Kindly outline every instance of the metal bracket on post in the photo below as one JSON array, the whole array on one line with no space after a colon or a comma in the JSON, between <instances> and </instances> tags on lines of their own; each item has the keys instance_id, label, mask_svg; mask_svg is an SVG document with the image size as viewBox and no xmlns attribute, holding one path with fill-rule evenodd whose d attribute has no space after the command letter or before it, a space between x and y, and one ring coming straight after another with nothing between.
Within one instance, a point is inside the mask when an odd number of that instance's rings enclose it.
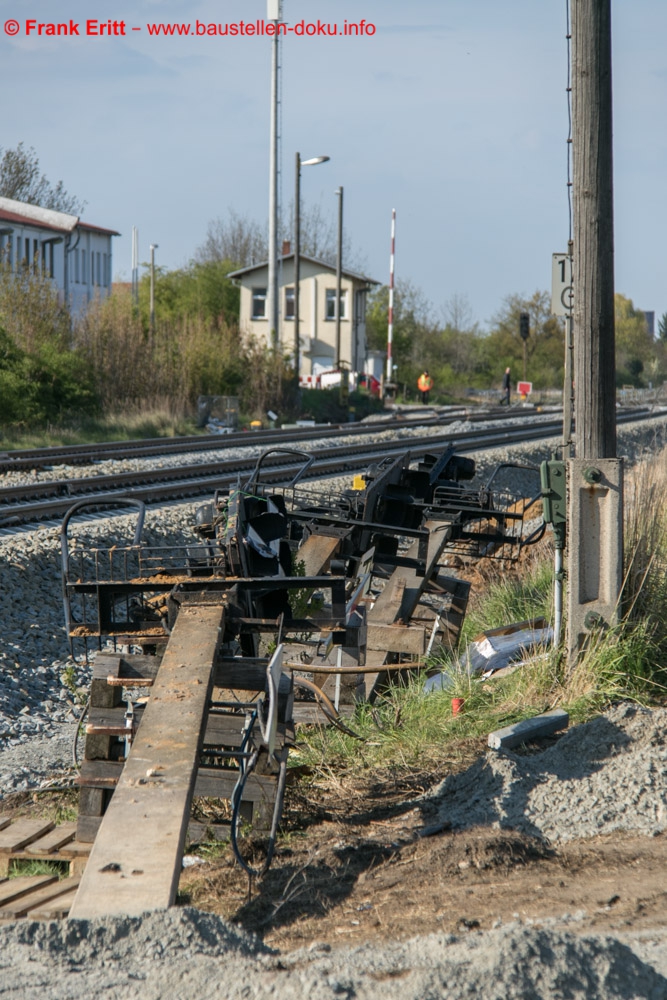
<instances>
[{"instance_id":1,"label":"metal bracket on post","mask_svg":"<svg viewBox=\"0 0 667 1000\"><path fill-rule=\"evenodd\" d=\"M559 644L561 636L563 612L563 552L566 540L567 506L566 475L565 463L554 458L552 460L541 463L540 472L543 512L543 520L552 526L554 537L555 558L554 573L554 644Z\"/></svg>"},{"instance_id":2,"label":"metal bracket on post","mask_svg":"<svg viewBox=\"0 0 667 1000\"><path fill-rule=\"evenodd\" d=\"M540 463L541 488L543 507L543 518L545 522L552 525L554 533L554 544L557 549L565 548L567 509L565 463L556 459Z\"/></svg>"},{"instance_id":3,"label":"metal bracket on post","mask_svg":"<svg viewBox=\"0 0 667 1000\"><path fill-rule=\"evenodd\" d=\"M572 543L568 550L568 649L570 665L573 665L587 638L593 632L613 625L618 622L623 573L623 529L622 520L623 468L621 459L571 459L568 463L569 479L568 518Z\"/></svg>"}]
</instances>

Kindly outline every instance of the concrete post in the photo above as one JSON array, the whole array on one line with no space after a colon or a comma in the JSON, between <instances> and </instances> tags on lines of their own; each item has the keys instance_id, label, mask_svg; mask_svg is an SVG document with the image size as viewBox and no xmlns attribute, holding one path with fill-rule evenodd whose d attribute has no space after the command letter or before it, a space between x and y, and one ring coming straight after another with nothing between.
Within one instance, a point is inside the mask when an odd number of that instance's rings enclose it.
<instances>
[{"instance_id":1,"label":"concrete post","mask_svg":"<svg viewBox=\"0 0 667 1000\"><path fill-rule=\"evenodd\" d=\"M623 578L623 547L622 524L623 494L623 468L621 459L571 459L568 463L568 574L567 605L568 619L567 640L570 663L574 664L579 653L591 631L613 625L619 620L619 599Z\"/></svg>"}]
</instances>

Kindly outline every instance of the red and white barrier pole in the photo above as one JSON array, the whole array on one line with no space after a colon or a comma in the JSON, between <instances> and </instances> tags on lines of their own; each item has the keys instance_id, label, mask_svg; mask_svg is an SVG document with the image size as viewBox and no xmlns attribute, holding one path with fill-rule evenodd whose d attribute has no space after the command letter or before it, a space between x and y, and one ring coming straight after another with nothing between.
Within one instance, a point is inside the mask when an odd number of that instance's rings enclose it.
<instances>
[{"instance_id":1,"label":"red and white barrier pole","mask_svg":"<svg viewBox=\"0 0 667 1000\"><path fill-rule=\"evenodd\" d=\"M391 238L390 269L388 316L387 360L386 375L387 382L393 382L392 344L393 338L393 320L394 298L394 274L395 252L395 232L396 210L392 209Z\"/></svg>"}]
</instances>

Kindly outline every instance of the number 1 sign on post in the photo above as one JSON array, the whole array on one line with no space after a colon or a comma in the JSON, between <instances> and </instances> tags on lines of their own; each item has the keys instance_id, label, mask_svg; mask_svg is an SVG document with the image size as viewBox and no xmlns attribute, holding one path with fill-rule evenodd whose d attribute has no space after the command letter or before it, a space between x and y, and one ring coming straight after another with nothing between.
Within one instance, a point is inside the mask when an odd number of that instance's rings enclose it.
<instances>
[{"instance_id":1,"label":"number 1 sign on post","mask_svg":"<svg viewBox=\"0 0 667 1000\"><path fill-rule=\"evenodd\" d=\"M573 304L572 258L567 254L554 253L552 257L552 292L551 311L554 316L571 316Z\"/></svg>"}]
</instances>

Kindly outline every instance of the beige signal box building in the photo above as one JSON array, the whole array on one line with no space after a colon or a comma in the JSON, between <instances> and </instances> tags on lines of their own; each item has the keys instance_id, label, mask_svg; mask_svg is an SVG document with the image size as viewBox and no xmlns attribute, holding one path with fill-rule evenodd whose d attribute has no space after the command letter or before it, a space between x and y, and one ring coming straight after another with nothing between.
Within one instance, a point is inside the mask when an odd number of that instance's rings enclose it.
<instances>
[{"instance_id":1,"label":"beige signal box building","mask_svg":"<svg viewBox=\"0 0 667 1000\"><path fill-rule=\"evenodd\" d=\"M300 255L300 373L305 377L333 369L336 361L336 269L323 261L304 255ZM368 292L379 282L345 269L342 273L341 288L340 359L354 371L365 371L366 352L366 304ZM232 272L229 276L240 285L240 325L242 333L250 334L272 347L268 310L268 261ZM279 339L284 352L292 356L294 345L294 256L285 245L279 268Z\"/></svg>"}]
</instances>

